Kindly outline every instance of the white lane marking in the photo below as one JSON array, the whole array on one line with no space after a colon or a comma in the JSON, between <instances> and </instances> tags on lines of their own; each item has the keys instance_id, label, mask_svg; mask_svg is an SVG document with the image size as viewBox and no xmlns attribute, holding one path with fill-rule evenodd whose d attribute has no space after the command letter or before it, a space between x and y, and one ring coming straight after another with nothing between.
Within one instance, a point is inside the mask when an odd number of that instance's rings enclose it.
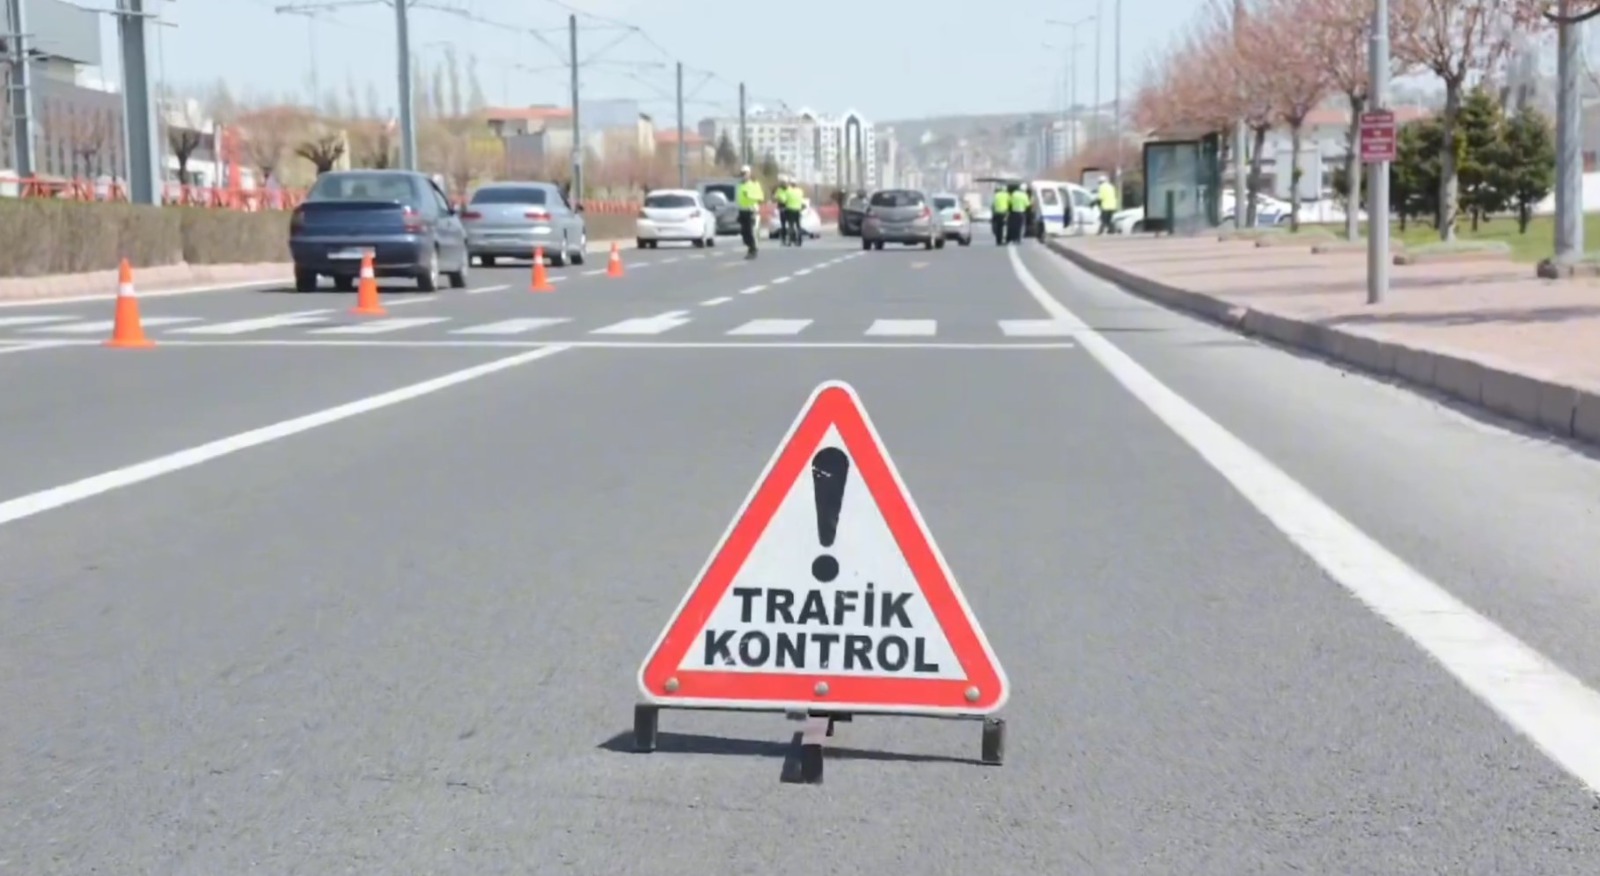
<instances>
[{"instance_id":1,"label":"white lane marking","mask_svg":"<svg viewBox=\"0 0 1600 876\"><path fill-rule=\"evenodd\" d=\"M0 327L13 327L48 324L54 322L58 323L82 318L78 316L48 315L0 317Z\"/></svg>"},{"instance_id":2,"label":"white lane marking","mask_svg":"<svg viewBox=\"0 0 1600 876\"><path fill-rule=\"evenodd\" d=\"M673 258L668 258L661 261L658 263L663 265L676 263L676 262L680 261L680 257L671 257Z\"/></svg>"},{"instance_id":3,"label":"white lane marking","mask_svg":"<svg viewBox=\"0 0 1600 876\"><path fill-rule=\"evenodd\" d=\"M45 341L36 341L9 343L0 347L0 355L58 348L66 346L79 346L78 342L62 340L49 340Z\"/></svg>"},{"instance_id":4,"label":"white lane marking","mask_svg":"<svg viewBox=\"0 0 1600 876\"><path fill-rule=\"evenodd\" d=\"M222 335L229 336L258 331L296 326L322 321L335 311L327 309L323 309L209 324L172 330L169 334L200 335Z\"/></svg>"},{"instance_id":5,"label":"white lane marking","mask_svg":"<svg viewBox=\"0 0 1600 876\"><path fill-rule=\"evenodd\" d=\"M142 462L6 501L0 503L0 526L118 489L198 465L214 459L405 402L561 352L569 348L562 346L546 346L464 369L316 412L240 433Z\"/></svg>"},{"instance_id":6,"label":"white lane marking","mask_svg":"<svg viewBox=\"0 0 1600 876\"><path fill-rule=\"evenodd\" d=\"M517 318L477 325L455 330L450 334L467 335L504 335L521 334L547 327L569 322L569 318Z\"/></svg>"},{"instance_id":7,"label":"white lane marking","mask_svg":"<svg viewBox=\"0 0 1600 876\"><path fill-rule=\"evenodd\" d=\"M138 292L139 298L144 299L188 295L212 292L233 291L286 284L287 280L281 278L269 280L205 285L194 285L164 290ZM111 291L84 295L54 296L45 298L10 301L0 301L0 309L59 306L88 302L113 300L116 296L115 285L113 280L107 284Z\"/></svg>"},{"instance_id":8,"label":"white lane marking","mask_svg":"<svg viewBox=\"0 0 1600 876\"><path fill-rule=\"evenodd\" d=\"M368 335L389 333L447 321L450 317L424 317L420 318L399 318L383 319L371 322L310 330L307 334L322 335Z\"/></svg>"},{"instance_id":9,"label":"white lane marking","mask_svg":"<svg viewBox=\"0 0 1600 876\"><path fill-rule=\"evenodd\" d=\"M780 285L789 282L792 278L788 276L781 276L770 281L772 285Z\"/></svg>"},{"instance_id":10,"label":"white lane marking","mask_svg":"<svg viewBox=\"0 0 1600 876\"><path fill-rule=\"evenodd\" d=\"M1076 330L1072 324L1053 319L1043 320L999 320L1000 328L1003 334L1010 337L1064 337L1073 335Z\"/></svg>"},{"instance_id":11,"label":"white lane marking","mask_svg":"<svg viewBox=\"0 0 1600 876\"><path fill-rule=\"evenodd\" d=\"M879 319L874 321L864 334L871 336L918 337L935 335L937 331L937 321L932 319Z\"/></svg>"},{"instance_id":12,"label":"white lane marking","mask_svg":"<svg viewBox=\"0 0 1600 876\"><path fill-rule=\"evenodd\" d=\"M660 334L690 322L686 317L687 311L678 310L664 313L653 317L635 318L626 320L591 331L590 334L613 335L651 335Z\"/></svg>"},{"instance_id":13,"label":"white lane marking","mask_svg":"<svg viewBox=\"0 0 1600 876\"><path fill-rule=\"evenodd\" d=\"M740 290L739 294L744 295L750 295L755 294L768 288L767 284L758 284L741 290Z\"/></svg>"},{"instance_id":14,"label":"white lane marking","mask_svg":"<svg viewBox=\"0 0 1600 876\"><path fill-rule=\"evenodd\" d=\"M45 332L75 334L87 334L111 331L114 325L112 319L63 325L45 326L27 329L28 332ZM196 322L202 321L195 317L144 317L141 321L145 328Z\"/></svg>"},{"instance_id":15,"label":"white lane marking","mask_svg":"<svg viewBox=\"0 0 1600 876\"><path fill-rule=\"evenodd\" d=\"M582 276L597 276L604 273L606 269L591 269L582 272Z\"/></svg>"},{"instance_id":16,"label":"white lane marking","mask_svg":"<svg viewBox=\"0 0 1600 876\"><path fill-rule=\"evenodd\" d=\"M764 341L706 341L684 342L658 341L569 341L456 340L452 339L422 340L356 340L257 339L253 340L167 340L162 346L209 347L301 347L406 349L441 348L525 349L558 346L566 348L627 349L677 349L700 350L723 349L860 349L880 350L903 349L976 350L1060 350L1076 348L1072 342L940 342L918 341L840 342ZM39 341L38 346L99 346L100 342L88 341Z\"/></svg>"},{"instance_id":17,"label":"white lane marking","mask_svg":"<svg viewBox=\"0 0 1600 876\"><path fill-rule=\"evenodd\" d=\"M1403 633L1495 712L1542 750L1554 762L1597 794L1600 787L1600 694L1405 562L1233 434L1167 386L1051 296L1024 265L1015 248L1007 248L1014 273L1051 319L1072 324L1077 341L1105 370L1203 458L1287 538L1360 602Z\"/></svg>"},{"instance_id":18,"label":"white lane marking","mask_svg":"<svg viewBox=\"0 0 1600 876\"><path fill-rule=\"evenodd\" d=\"M733 299L730 297L724 296L711 299L701 302L701 306L709 307L716 306L726 303Z\"/></svg>"},{"instance_id":19,"label":"white lane marking","mask_svg":"<svg viewBox=\"0 0 1600 876\"><path fill-rule=\"evenodd\" d=\"M805 268L794 272L794 277L801 277L809 275L813 269L809 268Z\"/></svg>"},{"instance_id":20,"label":"white lane marking","mask_svg":"<svg viewBox=\"0 0 1600 876\"><path fill-rule=\"evenodd\" d=\"M466 290L466 293L471 295L484 294L492 292L504 291L510 288L510 284L501 284L482 287L477 287Z\"/></svg>"},{"instance_id":21,"label":"white lane marking","mask_svg":"<svg viewBox=\"0 0 1600 876\"><path fill-rule=\"evenodd\" d=\"M756 319L748 322L727 332L727 335L741 336L758 335L796 335L802 331L814 321L810 319Z\"/></svg>"}]
</instances>

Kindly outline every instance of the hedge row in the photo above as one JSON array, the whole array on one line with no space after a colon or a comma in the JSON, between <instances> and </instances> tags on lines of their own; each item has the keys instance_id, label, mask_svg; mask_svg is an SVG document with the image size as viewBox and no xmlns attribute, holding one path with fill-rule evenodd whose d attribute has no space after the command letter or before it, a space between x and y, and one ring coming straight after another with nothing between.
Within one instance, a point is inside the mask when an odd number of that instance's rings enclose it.
<instances>
[{"instance_id":1,"label":"hedge row","mask_svg":"<svg viewBox=\"0 0 1600 876\"><path fill-rule=\"evenodd\" d=\"M20 199L0 197L0 277L40 276L115 269L123 257L136 267L175 264L231 264L288 262L288 214L280 211L248 212L196 207L157 207L119 203L97 203L50 199ZM587 216L589 238L595 241L633 237L633 215L596 215Z\"/></svg>"}]
</instances>

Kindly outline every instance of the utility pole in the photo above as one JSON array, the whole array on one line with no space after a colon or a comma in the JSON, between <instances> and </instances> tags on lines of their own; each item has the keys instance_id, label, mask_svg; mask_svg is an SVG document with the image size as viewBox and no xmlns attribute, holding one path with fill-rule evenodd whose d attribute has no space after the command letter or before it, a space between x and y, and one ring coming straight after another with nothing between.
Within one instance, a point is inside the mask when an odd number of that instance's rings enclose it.
<instances>
[{"instance_id":1,"label":"utility pole","mask_svg":"<svg viewBox=\"0 0 1600 876\"><path fill-rule=\"evenodd\" d=\"M1123 127L1121 96L1122 24L1122 0L1115 0L1114 17L1114 117L1115 163L1113 181L1119 195L1119 205L1121 205L1122 165Z\"/></svg>"},{"instance_id":2,"label":"utility pole","mask_svg":"<svg viewBox=\"0 0 1600 876\"><path fill-rule=\"evenodd\" d=\"M418 169L411 54L409 34L408 7L410 0L393 0L396 17L396 34L398 69L398 88L401 164L402 169L413 171Z\"/></svg>"},{"instance_id":3,"label":"utility pole","mask_svg":"<svg viewBox=\"0 0 1600 876\"><path fill-rule=\"evenodd\" d=\"M308 30L308 46L310 51L308 72L311 102L312 106L317 106L321 98L320 85L318 72L316 34L316 19L318 12L314 9L287 7L279 7L274 10L283 14L300 15L306 19Z\"/></svg>"},{"instance_id":4,"label":"utility pole","mask_svg":"<svg viewBox=\"0 0 1600 876\"><path fill-rule=\"evenodd\" d=\"M1390 258L1389 251L1390 214L1389 205L1389 162L1376 162L1371 166L1368 181L1368 287L1367 304L1373 305L1382 303L1388 290ZM1377 110L1387 109L1390 65L1388 27L1389 12L1388 0L1375 0L1369 52L1370 109Z\"/></svg>"},{"instance_id":5,"label":"utility pole","mask_svg":"<svg viewBox=\"0 0 1600 876\"><path fill-rule=\"evenodd\" d=\"M1573 264L1583 259L1584 243L1583 190L1581 106L1579 72L1584 63L1582 24L1570 22L1573 12L1570 0L1559 2L1557 91L1555 209L1556 219L1553 261L1560 266Z\"/></svg>"},{"instance_id":6,"label":"utility pole","mask_svg":"<svg viewBox=\"0 0 1600 876\"><path fill-rule=\"evenodd\" d=\"M1096 0L1095 17L1095 70L1093 78L1094 104L1091 116L1090 141L1093 142L1099 139L1101 128L1100 122L1102 109L1101 77L1103 68L1102 40L1103 29L1102 25L1103 17L1101 0Z\"/></svg>"},{"instance_id":7,"label":"utility pole","mask_svg":"<svg viewBox=\"0 0 1600 876\"><path fill-rule=\"evenodd\" d=\"M23 0L7 0L6 39L11 48L9 105L12 112L16 171L19 178L26 180L36 176L34 156L35 130L32 108L32 73L28 42L31 36L28 32Z\"/></svg>"},{"instance_id":8,"label":"utility pole","mask_svg":"<svg viewBox=\"0 0 1600 876\"><path fill-rule=\"evenodd\" d=\"M751 158L748 138L747 115L746 88L745 84L741 82L738 89L738 107L739 129L741 164L748 166L751 162Z\"/></svg>"},{"instance_id":9,"label":"utility pole","mask_svg":"<svg viewBox=\"0 0 1600 876\"><path fill-rule=\"evenodd\" d=\"M1234 195L1235 199L1234 221L1235 229L1245 229L1248 213L1247 204L1249 197L1245 180L1246 168L1245 156L1247 137L1246 124L1242 115L1235 123L1233 142ZM1232 33L1234 45L1236 51L1242 48L1242 22L1245 12L1244 0L1234 0L1233 10ZM1168 221L1172 222L1172 217L1168 217Z\"/></svg>"},{"instance_id":10,"label":"utility pole","mask_svg":"<svg viewBox=\"0 0 1600 876\"><path fill-rule=\"evenodd\" d=\"M1078 154L1078 139L1077 134L1080 117L1077 104L1077 55L1079 44L1076 39L1076 32L1074 28L1068 50L1069 63L1068 90L1068 102L1070 117L1068 132L1069 138L1069 145L1068 152L1069 158Z\"/></svg>"},{"instance_id":11,"label":"utility pole","mask_svg":"<svg viewBox=\"0 0 1600 876\"><path fill-rule=\"evenodd\" d=\"M165 177L160 171L161 152L157 139L157 128L149 74L147 39L147 20L155 16L144 9L145 0L118 0L116 10L122 65L125 150L130 203L159 206L161 200L159 183Z\"/></svg>"},{"instance_id":12,"label":"utility pole","mask_svg":"<svg viewBox=\"0 0 1600 876\"><path fill-rule=\"evenodd\" d=\"M687 158L685 139L684 94L684 69L682 61L676 63L676 106L678 179L680 188L687 188L688 181Z\"/></svg>"},{"instance_id":13,"label":"utility pole","mask_svg":"<svg viewBox=\"0 0 1600 876\"><path fill-rule=\"evenodd\" d=\"M578 52L578 24L576 14L569 14L569 28L570 93L572 124L572 199L580 204L584 196L584 187L583 164L584 148L581 129L580 83L579 78L580 62Z\"/></svg>"}]
</instances>

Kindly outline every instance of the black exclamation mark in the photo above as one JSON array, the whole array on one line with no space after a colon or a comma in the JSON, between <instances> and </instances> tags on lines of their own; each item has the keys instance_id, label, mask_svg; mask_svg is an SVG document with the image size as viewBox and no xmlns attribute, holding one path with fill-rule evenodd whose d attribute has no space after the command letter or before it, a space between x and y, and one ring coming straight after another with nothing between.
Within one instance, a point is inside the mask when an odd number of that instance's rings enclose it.
<instances>
[{"instance_id":1,"label":"black exclamation mark","mask_svg":"<svg viewBox=\"0 0 1600 876\"><path fill-rule=\"evenodd\" d=\"M819 542L823 548L830 548L835 541L850 464L848 456L842 449L830 447L816 452L811 464L812 470ZM812 573L817 582L828 583L837 578L840 570L838 561L831 555L825 553L814 559Z\"/></svg>"}]
</instances>

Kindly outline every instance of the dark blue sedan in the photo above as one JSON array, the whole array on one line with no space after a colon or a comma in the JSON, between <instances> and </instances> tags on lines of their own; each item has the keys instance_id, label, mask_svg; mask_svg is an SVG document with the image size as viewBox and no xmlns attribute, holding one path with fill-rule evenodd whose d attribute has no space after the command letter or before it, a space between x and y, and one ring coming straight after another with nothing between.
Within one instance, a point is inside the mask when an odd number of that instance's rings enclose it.
<instances>
[{"instance_id":1,"label":"dark blue sedan","mask_svg":"<svg viewBox=\"0 0 1600 876\"><path fill-rule=\"evenodd\" d=\"M291 218L290 244L297 291L315 291L320 277L329 277L340 291L354 289L365 254L371 253L376 277L414 277L420 291L432 292L440 288L441 274L454 289L468 286L469 259L464 228L458 214L439 187L424 174L401 170L331 171L320 176Z\"/></svg>"}]
</instances>

